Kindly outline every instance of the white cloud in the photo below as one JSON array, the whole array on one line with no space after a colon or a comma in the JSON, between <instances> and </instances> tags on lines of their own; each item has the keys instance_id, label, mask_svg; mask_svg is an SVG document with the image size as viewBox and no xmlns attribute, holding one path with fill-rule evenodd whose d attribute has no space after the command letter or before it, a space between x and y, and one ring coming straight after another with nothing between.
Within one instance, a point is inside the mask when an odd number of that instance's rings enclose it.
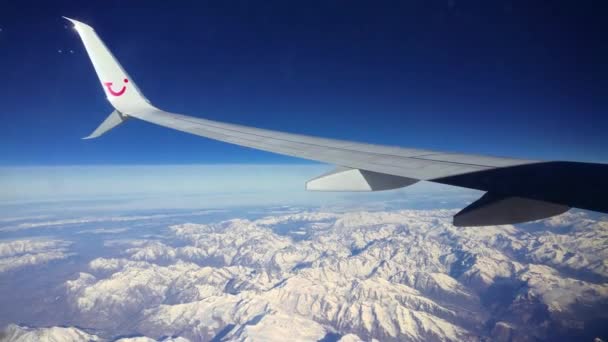
<instances>
[{"instance_id":1,"label":"white cloud","mask_svg":"<svg viewBox=\"0 0 608 342\"><path fill-rule=\"evenodd\" d=\"M205 210L199 211L185 213L167 214L141 215L109 216L88 217L61 219L46 221L22 222L22 223L1 227L0 231L10 232L38 228L62 228L66 226L79 225L84 225L92 223L109 222L126 222L152 220L156 220L189 216L203 216L218 212L218 210Z\"/></svg>"},{"instance_id":2,"label":"white cloud","mask_svg":"<svg viewBox=\"0 0 608 342\"><path fill-rule=\"evenodd\" d=\"M130 229L128 228L97 228L99 229L95 229L83 230L76 233L78 234L118 234L126 232Z\"/></svg>"},{"instance_id":3,"label":"white cloud","mask_svg":"<svg viewBox=\"0 0 608 342\"><path fill-rule=\"evenodd\" d=\"M68 248L72 242L58 240L44 239L22 239L20 240L0 240L0 272L5 272L10 270L28 266L46 263L53 260L64 259L74 254L68 252Z\"/></svg>"},{"instance_id":4,"label":"white cloud","mask_svg":"<svg viewBox=\"0 0 608 342\"><path fill-rule=\"evenodd\" d=\"M35 220L44 219L50 217L49 215L36 215L34 216L26 216L8 217L0 218L0 222L11 222L20 221Z\"/></svg>"}]
</instances>

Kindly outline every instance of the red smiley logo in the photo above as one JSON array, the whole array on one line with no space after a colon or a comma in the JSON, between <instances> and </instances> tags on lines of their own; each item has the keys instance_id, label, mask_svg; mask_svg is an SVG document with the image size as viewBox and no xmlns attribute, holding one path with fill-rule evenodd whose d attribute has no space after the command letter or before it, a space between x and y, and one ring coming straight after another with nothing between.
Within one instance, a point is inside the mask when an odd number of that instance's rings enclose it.
<instances>
[{"instance_id":1,"label":"red smiley logo","mask_svg":"<svg viewBox=\"0 0 608 342\"><path fill-rule=\"evenodd\" d=\"M120 96L125 93L126 89L126 85L125 85L118 91L113 90L112 88L113 82L105 82L104 85L107 89L110 94L114 96ZM128 83L128 79L126 77L123 81L125 84Z\"/></svg>"}]
</instances>

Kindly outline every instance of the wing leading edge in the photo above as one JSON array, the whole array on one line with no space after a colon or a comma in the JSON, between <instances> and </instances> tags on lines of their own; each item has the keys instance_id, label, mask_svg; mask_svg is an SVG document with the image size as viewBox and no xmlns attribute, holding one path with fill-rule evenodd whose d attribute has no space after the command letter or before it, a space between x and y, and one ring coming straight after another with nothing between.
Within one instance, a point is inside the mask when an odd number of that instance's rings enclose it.
<instances>
[{"instance_id":1,"label":"wing leading edge","mask_svg":"<svg viewBox=\"0 0 608 342\"><path fill-rule=\"evenodd\" d=\"M505 224L540 219L558 214L572 207L608 212L608 202L604 195L608 189L608 165L560 162L559 163L439 152L360 143L294 134L227 123L167 112L154 107L144 96L116 59L90 26L66 17L73 23L84 44L108 99L115 110L88 138L98 137L131 117L169 128L237 145L285 155L333 164L340 168L336 171L316 178L307 182L307 189L326 191L372 191L392 189L407 186L422 180L488 191L488 194L456 215L455 225L478 225ZM580 177L590 186L581 186Z\"/></svg>"}]
</instances>

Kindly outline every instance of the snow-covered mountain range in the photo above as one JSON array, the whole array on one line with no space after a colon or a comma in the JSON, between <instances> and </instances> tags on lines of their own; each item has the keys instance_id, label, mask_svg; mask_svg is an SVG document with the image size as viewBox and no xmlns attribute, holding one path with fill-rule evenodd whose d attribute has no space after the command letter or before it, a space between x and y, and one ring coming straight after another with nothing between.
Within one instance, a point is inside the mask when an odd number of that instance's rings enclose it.
<instances>
[{"instance_id":1,"label":"snow-covered mountain range","mask_svg":"<svg viewBox=\"0 0 608 342\"><path fill-rule=\"evenodd\" d=\"M210 224L179 224L170 227L170 239L107 241L123 247L122 255L110 258L95 258L73 279L67 280L64 286L73 319L69 324L80 328L30 328L13 325L6 328L3 337L16 341L28 341L34 336L64 334L68 340L108 340L135 335L158 340L178 338L194 341L247 340L272 341L355 341L376 339L382 341L526 341L600 337L607 332L608 312L608 220L580 212L571 212L552 219L527 225L465 228L451 226L451 210L403 210L374 212L301 212L252 220L236 219Z\"/></svg>"},{"instance_id":2,"label":"snow-covered mountain range","mask_svg":"<svg viewBox=\"0 0 608 342\"><path fill-rule=\"evenodd\" d=\"M0 241L0 274L13 269L32 265L43 264L53 260L65 259L71 255L67 250L70 243L65 241L60 240L33 238L31 239L24 239L9 241Z\"/></svg>"}]
</instances>

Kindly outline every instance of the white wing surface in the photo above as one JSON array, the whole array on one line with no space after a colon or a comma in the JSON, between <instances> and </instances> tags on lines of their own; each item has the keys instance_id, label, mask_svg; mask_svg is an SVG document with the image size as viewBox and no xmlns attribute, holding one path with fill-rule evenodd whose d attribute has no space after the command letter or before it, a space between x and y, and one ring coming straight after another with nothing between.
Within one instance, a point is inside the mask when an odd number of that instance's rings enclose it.
<instances>
[{"instance_id":1,"label":"white wing surface","mask_svg":"<svg viewBox=\"0 0 608 342\"><path fill-rule=\"evenodd\" d=\"M602 188L582 186L567 181L573 176L579 176L582 166L583 176L594 177L605 173L608 165L559 162L542 162L538 161L441 152L361 143L294 134L227 123L167 112L155 107L146 99L130 77L90 26L75 20L66 18L73 23L82 40L96 71L107 98L116 110L88 138L98 137L131 117L158 125L196 135L242 146L290 156L329 163L338 166L337 171L315 178L307 183L307 189L321 191L372 191L393 189L410 185L420 180L430 181L488 191L484 197L465 209L455 222L460 225L480 225L523 222L555 215L574 207L603 211L608 211L608 200L595 198L594 193ZM566 187L565 191L554 191Z\"/></svg>"}]
</instances>

